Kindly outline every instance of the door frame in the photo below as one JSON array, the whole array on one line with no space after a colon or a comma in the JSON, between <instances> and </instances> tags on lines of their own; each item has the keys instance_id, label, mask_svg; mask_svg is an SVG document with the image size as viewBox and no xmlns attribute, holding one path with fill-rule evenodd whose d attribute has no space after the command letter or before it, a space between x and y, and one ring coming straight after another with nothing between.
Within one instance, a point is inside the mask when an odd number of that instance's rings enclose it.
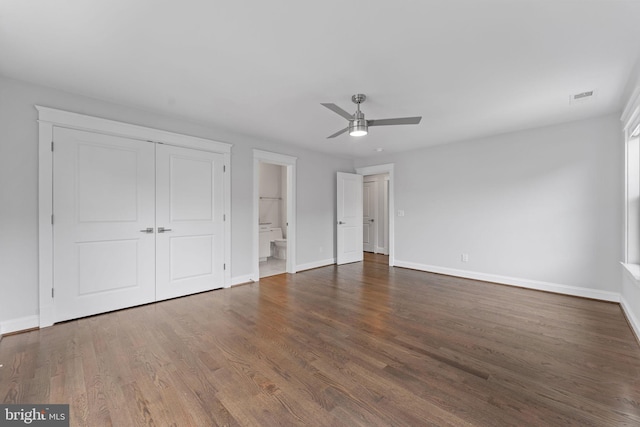
<instances>
[{"instance_id":1,"label":"door frame","mask_svg":"<svg viewBox=\"0 0 640 427\"><path fill-rule=\"evenodd\" d=\"M388 238L389 252L389 266L395 266L395 207L394 184L395 180L394 173L394 166L393 162L388 164L384 164L364 167L356 168L356 173L364 176L388 173L389 177L389 192L388 196L389 208L389 234Z\"/></svg>"},{"instance_id":2,"label":"door frame","mask_svg":"<svg viewBox=\"0 0 640 427\"><path fill-rule=\"evenodd\" d=\"M38 226L39 276L38 280L39 292L39 327L53 326L55 315L55 307L53 297L53 173L53 127L62 127L110 135L219 153L224 154L223 192L225 222L224 231L224 260L225 266L224 287L229 287L231 282L231 260L230 157L232 144L155 129L71 112L52 108L34 105L38 112L39 135L38 158L38 191Z\"/></svg>"},{"instance_id":3,"label":"door frame","mask_svg":"<svg viewBox=\"0 0 640 427\"><path fill-rule=\"evenodd\" d=\"M260 278L259 269L259 173L260 162L268 163L286 167L287 175L287 220L288 224L286 233L287 247L286 272L291 274L296 273L296 179L296 168L297 158L291 156L257 149L253 149L253 233L252 256L253 272L250 280L258 282Z\"/></svg>"}]
</instances>

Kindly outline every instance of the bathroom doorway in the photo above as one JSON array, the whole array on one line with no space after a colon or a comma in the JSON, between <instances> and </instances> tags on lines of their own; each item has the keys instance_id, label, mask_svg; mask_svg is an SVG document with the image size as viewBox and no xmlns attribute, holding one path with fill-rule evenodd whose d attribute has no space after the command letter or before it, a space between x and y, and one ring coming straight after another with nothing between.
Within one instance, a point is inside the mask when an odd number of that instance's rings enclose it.
<instances>
[{"instance_id":1,"label":"bathroom doorway","mask_svg":"<svg viewBox=\"0 0 640 427\"><path fill-rule=\"evenodd\" d=\"M252 280L257 281L261 278L287 272L295 274L295 168L296 158L288 156L258 150L254 150L254 270Z\"/></svg>"},{"instance_id":2,"label":"bathroom doorway","mask_svg":"<svg viewBox=\"0 0 640 427\"><path fill-rule=\"evenodd\" d=\"M286 230L287 226L286 203L286 167L261 161L259 165L259 272L260 278L285 273L286 269L286 241L287 235Z\"/></svg>"}]
</instances>

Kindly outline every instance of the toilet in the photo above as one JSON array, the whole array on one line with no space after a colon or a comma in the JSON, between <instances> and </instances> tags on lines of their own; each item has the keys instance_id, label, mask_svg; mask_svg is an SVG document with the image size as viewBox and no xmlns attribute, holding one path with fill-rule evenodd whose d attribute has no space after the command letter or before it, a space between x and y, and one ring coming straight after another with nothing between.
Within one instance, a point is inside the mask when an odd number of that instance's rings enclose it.
<instances>
[{"instance_id":1,"label":"toilet","mask_svg":"<svg viewBox=\"0 0 640 427\"><path fill-rule=\"evenodd\" d=\"M278 259L286 259L287 241L283 237L281 228L272 228L271 231L272 253L272 256Z\"/></svg>"}]
</instances>

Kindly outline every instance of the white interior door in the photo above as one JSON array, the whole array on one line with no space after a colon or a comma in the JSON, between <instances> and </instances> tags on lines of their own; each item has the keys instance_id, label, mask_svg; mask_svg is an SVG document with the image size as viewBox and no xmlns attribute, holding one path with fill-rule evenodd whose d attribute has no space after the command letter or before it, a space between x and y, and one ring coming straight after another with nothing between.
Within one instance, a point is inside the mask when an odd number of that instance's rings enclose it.
<instances>
[{"instance_id":1,"label":"white interior door","mask_svg":"<svg viewBox=\"0 0 640 427\"><path fill-rule=\"evenodd\" d=\"M224 237L223 174L224 156L220 154L158 144L157 151L156 194L157 256L156 299L161 300L223 287L224 281Z\"/></svg>"},{"instance_id":2,"label":"white interior door","mask_svg":"<svg viewBox=\"0 0 640 427\"><path fill-rule=\"evenodd\" d=\"M151 302L155 299L154 176L155 172L154 143L61 128L54 128L53 177L53 212L54 216L53 241L55 308L54 321L61 321Z\"/></svg>"},{"instance_id":3,"label":"white interior door","mask_svg":"<svg viewBox=\"0 0 640 427\"><path fill-rule=\"evenodd\" d=\"M376 248L378 243L377 234L378 226L376 222L377 214L377 182L364 182L363 187L363 250L369 252L376 252Z\"/></svg>"},{"instance_id":4,"label":"white interior door","mask_svg":"<svg viewBox=\"0 0 640 427\"><path fill-rule=\"evenodd\" d=\"M337 172L337 265L353 262L363 261L363 179L362 175Z\"/></svg>"}]
</instances>

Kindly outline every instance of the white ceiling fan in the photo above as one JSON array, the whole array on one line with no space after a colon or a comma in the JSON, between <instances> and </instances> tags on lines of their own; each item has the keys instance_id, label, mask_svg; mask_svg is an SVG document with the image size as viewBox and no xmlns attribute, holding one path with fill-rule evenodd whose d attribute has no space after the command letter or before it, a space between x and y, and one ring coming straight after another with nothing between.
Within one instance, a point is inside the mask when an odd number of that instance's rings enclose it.
<instances>
[{"instance_id":1,"label":"white ceiling fan","mask_svg":"<svg viewBox=\"0 0 640 427\"><path fill-rule=\"evenodd\" d=\"M366 100L366 95L362 94L356 94L352 96L352 100L358 108L354 114L350 114L340 107L332 103L322 103L320 104L348 120L349 122L347 127L327 137L327 139L336 137L348 131L351 136L362 136L368 134L368 127L373 126L402 125L415 124L419 124L421 120L422 116L412 117L366 120L364 114L360 109L360 104Z\"/></svg>"}]
</instances>

